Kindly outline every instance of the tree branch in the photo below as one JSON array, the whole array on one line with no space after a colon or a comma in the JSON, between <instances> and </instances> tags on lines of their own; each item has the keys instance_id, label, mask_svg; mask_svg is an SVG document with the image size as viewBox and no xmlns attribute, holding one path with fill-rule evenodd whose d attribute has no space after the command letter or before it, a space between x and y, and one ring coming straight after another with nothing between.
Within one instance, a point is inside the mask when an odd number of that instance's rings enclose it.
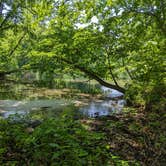
<instances>
[{"instance_id":1,"label":"tree branch","mask_svg":"<svg viewBox=\"0 0 166 166\"><path fill-rule=\"evenodd\" d=\"M25 36L26 34L26 33L25 31L15 46L10 52L8 56L12 56L12 55L19 45Z\"/></svg>"},{"instance_id":2,"label":"tree branch","mask_svg":"<svg viewBox=\"0 0 166 166\"><path fill-rule=\"evenodd\" d=\"M11 15L12 11L10 11L1 23L0 25L0 29L2 29L4 24L7 22Z\"/></svg>"},{"instance_id":3,"label":"tree branch","mask_svg":"<svg viewBox=\"0 0 166 166\"><path fill-rule=\"evenodd\" d=\"M127 73L131 80L134 80L134 78L131 74L127 67L125 66L123 58L122 60L123 66L125 69Z\"/></svg>"},{"instance_id":4,"label":"tree branch","mask_svg":"<svg viewBox=\"0 0 166 166\"><path fill-rule=\"evenodd\" d=\"M123 93L125 93L125 89L119 86L111 84L107 82L100 78L97 74L92 71L86 69L86 68L72 62L64 58L60 57L54 56L54 58L58 58L57 59L62 61L70 65L71 65L71 67L79 70L84 73L98 82L102 85L112 89L114 89Z\"/></svg>"},{"instance_id":5,"label":"tree branch","mask_svg":"<svg viewBox=\"0 0 166 166\"><path fill-rule=\"evenodd\" d=\"M118 82L117 82L115 77L112 71L111 65L110 62L110 55L106 47L105 51L106 50L107 57L109 68L110 73L113 80L116 86L119 86Z\"/></svg>"}]
</instances>

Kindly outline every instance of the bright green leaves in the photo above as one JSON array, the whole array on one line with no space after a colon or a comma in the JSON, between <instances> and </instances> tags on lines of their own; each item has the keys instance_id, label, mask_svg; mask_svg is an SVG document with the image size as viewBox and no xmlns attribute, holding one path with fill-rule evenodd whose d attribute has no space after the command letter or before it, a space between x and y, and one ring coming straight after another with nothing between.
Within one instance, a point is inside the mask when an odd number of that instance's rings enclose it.
<instances>
[{"instance_id":1,"label":"bright green leaves","mask_svg":"<svg viewBox=\"0 0 166 166\"><path fill-rule=\"evenodd\" d=\"M40 64L40 67L46 60L45 67L51 63L52 70L59 67L68 69L69 68L84 67L88 71L93 72L103 79L112 79L113 75L116 79L125 79L126 85L136 83L140 87L156 86L156 82L163 82L163 77L165 49L165 14L164 1L159 2L154 0L142 1L133 1L129 0L125 1L117 0L106 0L102 1L96 0L88 1L90 0L64 1L51 1L47 2L43 1L31 3L29 1L26 3L21 5L17 13L17 0L13 5L13 12L18 14L20 18L13 16L17 21L13 23L10 19L6 21L16 25L17 29L8 31L6 30L2 36L1 45L1 62L0 67L5 69L10 68L17 67L18 59L26 59L26 63L18 63L21 64ZM14 46L14 42L18 40L22 33L22 29L27 32L26 38L14 53L11 60L9 60L10 64L5 61L9 59L7 52ZM14 35L7 35L7 33L16 34ZM110 68L114 74L110 74ZM67 60L66 62L62 62L62 59ZM51 61L56 64L54 66ZM66 63L68 60L69 64Z\"/></svg>"},{"instance_id":2,"label":"bright green leaves","mask_svg":"<svg viewBox=\"0 0 166 166\"><path fill-rule=\"evenodd\" d=\"M113 1L112 3L112 1L114 0L107 0L107 6L112 6Z\"/></svg>"},{"instance_id":3,"label":"bright green leaves","mask_svg":"<svg viewBox=\"0 0 166 166\"><path fill-rule=\"evenodd\" d=\"M12 153L15 160L17 162L20 164L24 164L26 159L31 165L42 164L46 164L53 165L51 164L62 165L88 165L88 163L93 163L93 165L105 165L111 160L109 152L105 147L106 146L103 137L104 135L100 133L94 133L96 132L86 130L79 121L74 120L69 111L68 113L66 116L65 114L60 117L45 120L42 124L35 128L32 133L28 133L25 125L16 124L12 124L6 120L1 121L0 132L0 140L0 163L4 160L6 155L8 152ZM7 157L10 159L10 156Z\"/></svg>"},{"instance_id":4,"label":"bright green leaves","mask_svg":"<svg viewBox=\"0 0 166 166\"><path fill-rule=\"evenodd\" d=\"M5 37L1 39L0 44L0 66L1 70L7 70L17 67L17 61L16 59L18 51L18 48L20 48L20 44L22 41L25 35L26 34L20 33L21 34L16 33L11 30L9 30L5 32L4 36Z\"/></svg>"}]
</instances>

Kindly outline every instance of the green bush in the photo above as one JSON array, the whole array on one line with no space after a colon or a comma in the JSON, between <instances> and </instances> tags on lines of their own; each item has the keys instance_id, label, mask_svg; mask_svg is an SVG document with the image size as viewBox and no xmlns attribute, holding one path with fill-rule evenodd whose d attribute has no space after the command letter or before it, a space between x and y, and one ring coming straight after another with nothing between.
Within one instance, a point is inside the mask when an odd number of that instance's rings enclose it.
<instances>
[{"instance_id":1,"label":"green bush","mask_svg":"<svg viewBox=\"0 0 166 166\"><path fill-rule=\"evenodd\" d=\"M100 133L89 132L83 127L79 121L74 120L66 115L60 118L53 118L43 121L43 123L30 132L25 124L15 124L8 120L0 120L0 164L3 165L64 165L75 165L73 166L82 165L107 165L109 160L110 156L103 141L104 135Z\"/></svg>"}]
</instances>

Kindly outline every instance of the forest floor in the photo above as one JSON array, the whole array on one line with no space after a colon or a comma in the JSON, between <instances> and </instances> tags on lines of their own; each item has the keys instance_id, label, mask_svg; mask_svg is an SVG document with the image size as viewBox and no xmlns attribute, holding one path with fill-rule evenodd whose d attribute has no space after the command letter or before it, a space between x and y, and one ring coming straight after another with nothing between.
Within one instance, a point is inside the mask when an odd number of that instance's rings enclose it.
<instances>
[{"instance_id":1,"label":"forest floor","mask_svg":"<svg viewBox=\"0 0 166 166\"><path fill-rule=\"evenodd\" d=\"M103 117L74 119L72 120L68 119L68 116L71 116L68 111L66 115L61 118L50 120L49 119L42 123L41 122L35 125L35 127L30 127L24 124L14 124L9 121L2 121L2 125L0 127L0 135L1 133L0 142L2 146L0 149L0 162L7 163L3 165L10 165L13 160L19 165L28 161L30 166L30 161L33 160L35 155L34 150L35 149L38 161L38 163L51 162L49 157L52 151L58 153L58 155L63 154L66 150L66 146L63 142L67 141L67 147L70 147L67 152L66 157L75 149L75 145L79 145L76 150L82 149L89 149L87 154L91 154L94 150L97 154L97 148L100 148L100 152L96 162L106 156L107 154L117 156L119 161L127 161L127 165L140 166L165 166L166 160L166 120L164 111L146 112L142 109L136 111L132 111L124 113L116 114ZM98 140L98 136L91 139L92 134L101 134L105 136ZM62 150L56 151L54 150L54 146L58 146ZM49 147L50 141L52 142L53 147ZM106 145L105 151L101 145ZM69 162L73 162L73 160L66 160ZM106 149L108 153L104 154ZM97 163L93 165L100 165ZM44 141L44 144L40 143ZM41 155L47 155L44 157ZM116 163L115 166L119 166Z\"/></svg>"},{"instance_id":2,"label":"forest floor","mask_svg":"<svg viewBox=\"0 0 166 166\"><path fill-rule=\"evenodd\" d=\"M82 120L82 123L89 126L89 129L98 132L104 132L106 137L105 136L105 140L109 145L109 149L111 153L115 154L125 160L131 161L131 166L133 160L139 163L144 166L165 166L166 162L166 119L163 111L157 112L145 112L140 110L137 112L109 116L102 118L98 118L94 120Z\"/></svg>"},{"instance_id":3,"label":"forest floor","mask_svg":"<svg viewBox=\"0 0 166 166\"><path fill-rule=\"evenodd\" d=\"M120 114L115 114L104 117L86 118L80 119L82 125L84 125L87 129L96 133L104 133L104 137L103 141L108 145L107 148L110 153L120 157L120 159L128 161L133 165L138 162L142 166L166 166L166 117L165 110L163 110L164 106L158 105L159 109L153 109L157 111L144 111L144 109L140 107L136 108L131 111L131 108L127 111ZM67 89L67 88L59 90L49 90L42 88L37 89L32 89L32 92L28 94L30 98L36 97L41 97L45 96L52 97L56 96L61 97L69 97L73 98L73 95L77 100L74 104L79 107L79 106L88 103L91 99L100 100L104 100L100 94L89 95L82 92L76 94L75 91ZM10 128L14 125L7 124L3 125L8 127L5 131L2 125L0 127L0 136L4 132L4 136L0 137L0 141L3 141L2 145L5 147L9 147L9 150L12 144L15 149L15 144L11 136L7 136L12 134L14 139L16 135L20 136L18 142L19 144L21 140L24 144L23 137L27 138L31 137L37 128L29 128L28 134L24 130L24 126L22 129L19 125L14 128ZM14 148L11 154L17 154L14 156L22 155L22 151L17 152ZM12 159L11 155L6 157L7 152L4 156L2 153L2 158L5 156L5 159ZM41 131L40 136L45 135ZM41 127L43 132L46 129ZM48 128L53 127L48 124ZM23 92L27 93L25 88ZM82 100L78 100L79 97ZM12 142L7 141L8 139ZM0 155L2 152L0 150ZM1 162L1 155L0 160ZM40 124L39 127L40 130Z\"/></svg>"}]
</instances>

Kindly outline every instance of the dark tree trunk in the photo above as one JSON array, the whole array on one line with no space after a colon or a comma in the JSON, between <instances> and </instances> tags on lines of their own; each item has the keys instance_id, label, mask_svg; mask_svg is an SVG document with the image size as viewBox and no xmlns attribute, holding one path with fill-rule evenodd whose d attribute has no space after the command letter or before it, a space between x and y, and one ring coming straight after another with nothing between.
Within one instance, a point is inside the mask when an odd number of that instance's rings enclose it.
<instances>
[{"instance_id":1,"label":"dark tree trunk","mask_svg":"<svg viewBox=\"0 0 166 166\"><path fill-rule=\"evenodd\" d=\"M89 76L91 78L95 80L101 84L102 85L109 88L116 90L120 92L125 93L125 89L124 88L117 85L111 84L107 82L104 80L94 72L87 69L86 68L72 62L64 58L54 57L55 58L56 58L68 64L73 68L77 69Z\"/></svg>"},{"instance_id":2,"label":"dark tree trunk","mask_svg":"<svg viewBox=\"0 0 166 166\"><path fill-rule=\"evenodd\" d=\"M0 1L0 17L2 17L3 5L2 1L1 3Z\"/></svg>"},{"instance_id":3,"label":"dark tree trunk","mask_svg":"<svg viewBox=\"0 0 166 166\"><path fill-rule=\"evenodd\" d=\"M6 75L2 73L0 73L0 80L4 80Z\"/></svg>"}]
</instances>

